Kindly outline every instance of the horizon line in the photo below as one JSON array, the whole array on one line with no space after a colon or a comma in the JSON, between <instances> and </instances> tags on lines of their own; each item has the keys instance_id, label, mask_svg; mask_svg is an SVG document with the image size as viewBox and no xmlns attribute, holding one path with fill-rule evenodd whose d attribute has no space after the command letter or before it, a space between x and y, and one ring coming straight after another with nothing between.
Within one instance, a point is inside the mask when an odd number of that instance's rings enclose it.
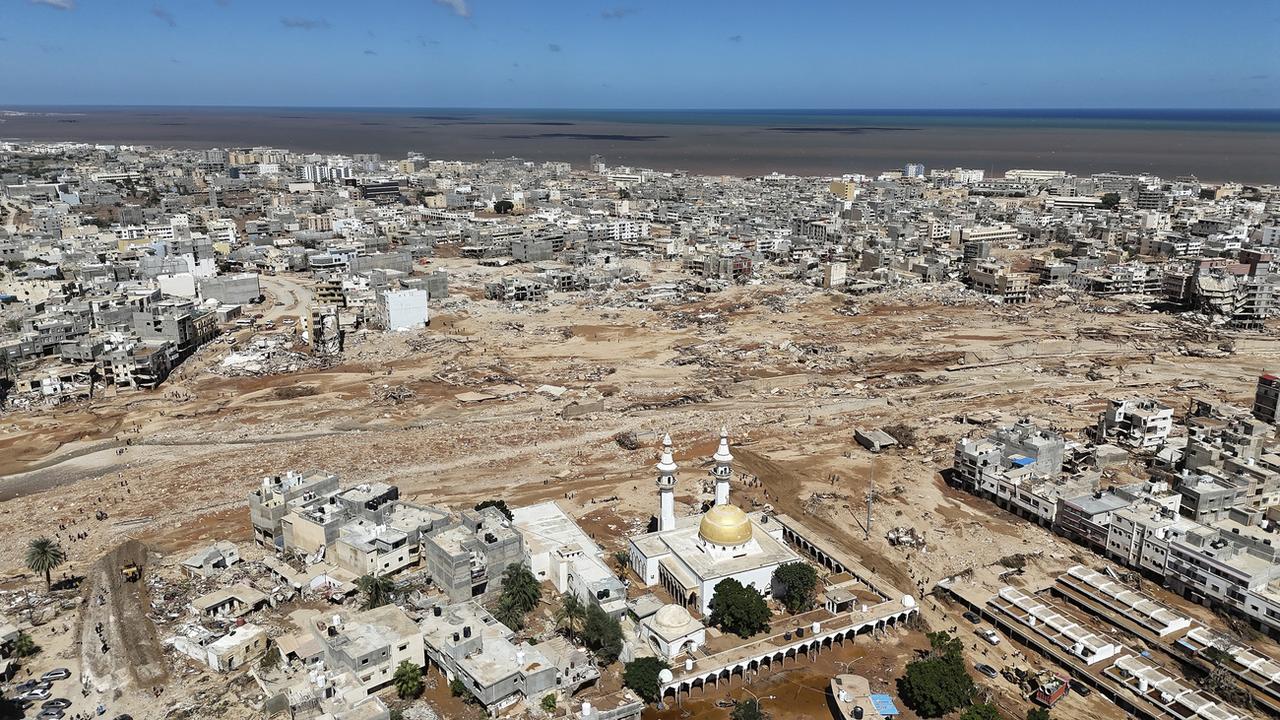
<instances>
[{"instance_id":1,"label":"horizon line","mask_svg":"<svg viewBox=\"0 0 1280 720\"><path fill-rule=\"evenodd\" d=\"M997 106L941 107L895 107L891 106L871 107L610 107L447 105L276 105L199 103L195 104L175 103L13 103L0 106L0 111L11 108L177 108L240 109L378 110L469 110L514 111L669 112L955 112L1050 112L1147 111L1210 112L1217 111L1280 112L1280 107L1228 106L1202 107L1143 106L1047 106L1025 107Z\"/></svg>"}]
</instances>

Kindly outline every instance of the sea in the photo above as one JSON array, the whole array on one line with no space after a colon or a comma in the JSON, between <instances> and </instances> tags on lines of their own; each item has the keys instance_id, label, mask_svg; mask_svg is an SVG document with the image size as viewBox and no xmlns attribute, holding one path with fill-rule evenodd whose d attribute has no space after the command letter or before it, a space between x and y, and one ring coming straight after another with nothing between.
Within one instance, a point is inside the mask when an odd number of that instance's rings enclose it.
<instances>
[{"instance_id":1,"label":"sea","mask_svg":"<svg viewBox=\"0 0 1280 720\"><path fill-rule=\"evenodd\" d=\"M1165 177L1194 176L1209 182L1280 183L1280 109L1224 110L591 110L424 108L108 107L0 107L0 139L128 144L191 148L273 146L301 152L334 153L377 153L393 159L414 151L433 159L477 160L516 157L534 161L566 161L583 167L591 155L602 155L610 166L629 166L717 175L877 173L919 162L930 168L972 167L996 176L1011 168L1057 169L1079 174L1101 172L1146 173Z\"/></svg>"}]
</instances>

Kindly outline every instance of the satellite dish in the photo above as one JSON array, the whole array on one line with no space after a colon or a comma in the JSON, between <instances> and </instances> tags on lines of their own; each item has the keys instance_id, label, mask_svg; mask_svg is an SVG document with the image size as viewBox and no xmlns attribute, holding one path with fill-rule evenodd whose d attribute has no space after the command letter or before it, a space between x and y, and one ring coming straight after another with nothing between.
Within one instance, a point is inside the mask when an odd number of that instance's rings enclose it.
<instances>
[{"instance_id":1,"label":"satellite dish","mask_svg":"<svg viewBox=\"0 0 1280 720\"><path fill-rule=\"evenodd\" d=\"M659 678L660 682L664 684L669 683L673 680L674 676L670 669L662 669L659 674Z\"/></svg>"}]
</instances>

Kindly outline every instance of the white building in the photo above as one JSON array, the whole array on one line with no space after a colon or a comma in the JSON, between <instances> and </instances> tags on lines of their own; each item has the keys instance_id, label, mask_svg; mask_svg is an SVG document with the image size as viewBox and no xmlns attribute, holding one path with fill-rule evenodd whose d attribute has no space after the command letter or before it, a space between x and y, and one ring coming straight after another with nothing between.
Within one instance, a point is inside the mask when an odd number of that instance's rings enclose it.
<instances>
[{"instance_id":1,"label":"white building","mask_svg":"<svg viewBox=\"0 0 1280 720\"><path fill-rule=\"evenodd\" d=\"M716 584L730 577L769 596L772 588L772 575L776 567L799 559L782 541L783 528L761 513L748 514L729 502L729 483L732 459L726 433L722 429L720 445L714 457L715 464L711 472L716 481L715 504L704 514L676 518L674 512L674 494L677 466L673 459L670 436L664 437L662 455L658 464L659 514L657 531L630 538L630 565L647 586L661 585L680 604L707 615Z\"/></svg>"},{"instance_id":2,"label":"white building","mask_svg":"<svg viewBox=\"0 0 1280 720\"><path fill-rule=\"evenodd\" d=\"M595 604L612 617L619 617L626 610L626 587L609 568L604 559L603 551L553 500L537 504L513 509L513 526L523 535L525 559L531 571L540 581L549 579L560 594L572 593L585 602Z\"/></svg>"},{"instance_id":3,"label":"white building","mask_svg":"<svg viewBox=\"0 0 1280 720\"><path fill-rule=\"evenodd\" d=\"M428 291L423 289L406 289L402 290L389 290L382 293L379 307L380 317L384 330L404 330L425 327L429 320L428 305Z\"/></svg>"}]
</instances>

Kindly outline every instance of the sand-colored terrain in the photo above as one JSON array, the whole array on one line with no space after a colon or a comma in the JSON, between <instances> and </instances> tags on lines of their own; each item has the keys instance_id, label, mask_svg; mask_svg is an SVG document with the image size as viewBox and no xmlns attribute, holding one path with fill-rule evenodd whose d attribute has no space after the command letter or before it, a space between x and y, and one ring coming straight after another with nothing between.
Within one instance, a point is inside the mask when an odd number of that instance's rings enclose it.
<instances>
[{"instance_id":1,"label":"sand-colored terrain","mask_svg":"<svg viewBox=\"0 0 1280 720\"><path fill-rule=\"evenodd\" d=\"M311 468L338 472L345 482L392 481L410 500L459 508L493 496L515 504L560 499L610 551L623 547L622 535L643 525L656 507L652 465L661 433L671 433L681 471L677 498L682 512L707 496L705 465L723 424L736 446L735 500L742 505L767 504L828 532L905 591L916 593L941 577L1022 552L1036 557L1022 582L1033 583L1078 561L1102 563L1086 550L945 485L938 472L950 465L955 439L980 429L962 418L991 411L1007 419L1028 415L1073 433L1092 422L1111 396L1150 395L1183 409L1192 395L1246 404L1258 372L1280 365L1279 335L1209 333L1187 320L1114 302L1046 297L1024 307L999 307L952 289L923 286L852 300L813 289L767 285L736 288L691 305L653 309L564 300L531 310L478 301L448 304L422 332L355 334L332 366L276 375L227 377L215 371L230 344L208 345L159 390L148 393L107 391L90 403L0 415L0 532L13 540L0 548L0 570L13 586L30 583L20 557L28 537L55 535L69 551L65 572L84 575L103 552L130 537L168 555L217 539L249 539L245 495L266 475ZM914 429L916 446L872 455L853 442L853 429L898 423ZM929 544L925 551L889 547L884 532L895 526L915 528ZM930 600L924 607L928 625L950 629L956 611ZM892 679L921 637L902 635L889 662ZM413 398L400 402L376 399L383 385L410 389ZM492 400L465 403L456 396L512 384ZM565 407L598 401L605 410L566 420ZM877 492L870 531L865 533L866 494L873 483ZM640 448L627 451L614 438L633 432ZM568 389L559 397L535 391L544 384Z\"/></svg>"}]
</instances>

